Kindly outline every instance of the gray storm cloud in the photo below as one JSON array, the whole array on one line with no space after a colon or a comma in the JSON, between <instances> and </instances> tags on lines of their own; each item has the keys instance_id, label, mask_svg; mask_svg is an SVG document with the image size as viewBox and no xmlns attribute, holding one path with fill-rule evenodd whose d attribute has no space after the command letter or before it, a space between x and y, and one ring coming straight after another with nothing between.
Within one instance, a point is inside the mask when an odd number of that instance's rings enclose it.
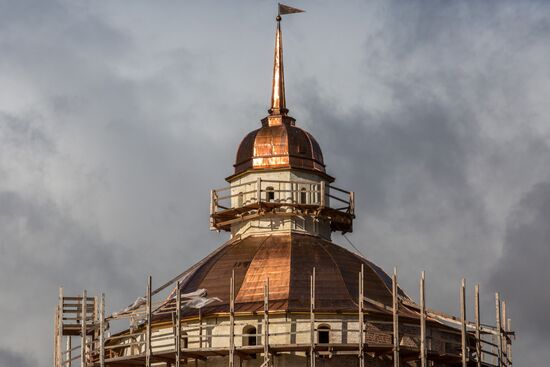
<instances>
[{"instance_id":1,"label":"gray storm cloud","mask_svg":"<svg viewBox=\"0 0 550 367\"><path fill-rule=\"evenodd\" d=\"M0 0L0 319L8 333L0 333L0 366L50 366L52 320L58 286L63 285L68 293L105 291L110 310L125 306L144 292L147 273L159 284L183 270L225 241L227 235L208 232L208 197L210 188L219 187L231 172L237 143L264 118L269 97L275 2L240 1L227 5L216 2L80 2L57 0ZM534 1L450 1L297 2L290 4L308 11L283 20L288 105L298 124L312 133L321 143L329 171L342 187L357 191L358 217L351 240L370 258L388 270L397 265L404 288L415 298L419 271L427 270L429 306L457 312L459 279L465 275L469 285L480 282L485 293L484 316L492 322L491 293L498 288L506 298L519 336L514 354L516 364L544 366L547 358L550 300L542 287L550 280L547 268L550 189L550 134L548 98L550 94L550 2ZM29 351L26 342L38 347Z\"/></svg>"},{"instance_id":2,"label":"gray storm cloud","mask_svg":"<svg viewBox=\"0 0 550 367\"><path fill-rule=\"evenodd\" d=\"M508 301L508 306L514 316L512 320L518 330L519 338L526 338L533 347L538 350L538 356L530 356L525 359L532 364L540 363L537 358L550 357L543 343L550 338L550 321L547 314L550 303L550 295L547 290L547 286L550 282L550 269L548 265L550 254L550 182L543 182L536 185L522 197L512 211L507 222L505 238L501 257L491 278L491 285L496 289L504 290L504 295Z\"/></svg>"}]
</instances>

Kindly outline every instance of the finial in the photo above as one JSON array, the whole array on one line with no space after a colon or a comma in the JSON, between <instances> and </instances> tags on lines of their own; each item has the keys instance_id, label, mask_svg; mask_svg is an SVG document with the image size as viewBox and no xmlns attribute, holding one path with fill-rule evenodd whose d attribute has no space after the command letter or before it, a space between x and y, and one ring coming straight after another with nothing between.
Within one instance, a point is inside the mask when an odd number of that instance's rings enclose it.
<instances>
[{"instance_id":1,"label":"finial","mask_svg":"<svg viewBox=\"0 0 550 367\"><path fill-rule=\"evenodd\" d=\"M274 62L273 70L272 89L271 107L269 110L269 115L285 115L289 112L286 106L286 102L284 80L283 51L281 25L280 26L281 19L281 15L303 12L303 10L290 7L279 3L278 6L278 13L276 17L277 24L275 41Z\"/></svg>"},{"instance_id":2,"label":"finial","mask_svg":"<svg viewBox=\"0 0 550 367\"><path fill-rule=\"evenodd\" d=\"M280 24L281 16L277 14L277 24L275 41L274 62L273 70L272 89L271 107L269 110L270 115L285 115L289 112L286 106L284 79L282 35Z\"/></svg>"}]
</instances>

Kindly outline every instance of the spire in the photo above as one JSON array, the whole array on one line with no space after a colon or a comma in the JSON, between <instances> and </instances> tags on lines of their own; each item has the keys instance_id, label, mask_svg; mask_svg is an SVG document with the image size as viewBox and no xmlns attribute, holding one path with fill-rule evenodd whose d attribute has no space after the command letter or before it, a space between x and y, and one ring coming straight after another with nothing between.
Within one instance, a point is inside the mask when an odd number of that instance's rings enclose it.
<instances>
[{"instance_id":1,"label":"spire","mask_svg":"<svg viewBox=\"0 0 550 367\"><path fill-rule=\"evenodd\" d=\"M281 25L280 27L281 15L276 16L277 24L275 41L274 62L273 71L272 88L271 107L269 110L270 115L285 115L289 112L286 106L285 90L284 79L283 51Z\"/></svg>"}]
</instances>

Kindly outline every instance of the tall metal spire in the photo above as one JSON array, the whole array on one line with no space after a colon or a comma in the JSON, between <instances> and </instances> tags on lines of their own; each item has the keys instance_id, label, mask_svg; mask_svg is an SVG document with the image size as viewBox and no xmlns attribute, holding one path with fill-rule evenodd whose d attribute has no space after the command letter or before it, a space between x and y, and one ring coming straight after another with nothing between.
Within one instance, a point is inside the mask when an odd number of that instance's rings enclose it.
<instances>
[{"instance_id":1,"label":"tall metal spire","mask_svg":"<svg viewBox=\"0 0 550 367\"><path fill-rule=\"evenodd\" d=\"M286 115L288 112L286 105L284 78L283 53L282 36L280 23L281 21L281 15L276 16L277 24L275 41L274 62L273 71L272 88L271 107L269 110L270 115Z\"/></svg>"}]
</instances>

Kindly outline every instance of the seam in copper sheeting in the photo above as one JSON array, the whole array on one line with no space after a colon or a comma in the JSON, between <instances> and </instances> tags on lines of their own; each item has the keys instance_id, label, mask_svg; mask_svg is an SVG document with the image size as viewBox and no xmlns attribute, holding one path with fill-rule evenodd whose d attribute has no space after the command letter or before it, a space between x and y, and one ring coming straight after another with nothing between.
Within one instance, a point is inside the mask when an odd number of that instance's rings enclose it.
<instances>
[{"instance_id":1,"label":"seam in copper sheeting","mask_svg":"<svg viewBox=\"0 0 550 367\"><path fill-rule=\"evenodd\" d=\"M354 297L351 295L340 269L340 267L332 255L325 247L326 244L322 242L318 243L323 250L330 258L336 268L338 272L338 274L344 286L349 297L355 305L359 305L354 301Z\"/></svg>"},{"instance_id":2,"label":"seam in copper sheeting","mask_svg":"<svg viewBox=\"0 0 550 367\"><path fill-rule=\"evenodd\" d=\"M235 290L235 301L238 299L241 289L245 281L252 264L258 253L263 247L268 240L272 238L273 234L269 234L260 244L251 258L251 261L243 277L243 281L238 285L238 289Z\"/></svg>"}]
</instances>

